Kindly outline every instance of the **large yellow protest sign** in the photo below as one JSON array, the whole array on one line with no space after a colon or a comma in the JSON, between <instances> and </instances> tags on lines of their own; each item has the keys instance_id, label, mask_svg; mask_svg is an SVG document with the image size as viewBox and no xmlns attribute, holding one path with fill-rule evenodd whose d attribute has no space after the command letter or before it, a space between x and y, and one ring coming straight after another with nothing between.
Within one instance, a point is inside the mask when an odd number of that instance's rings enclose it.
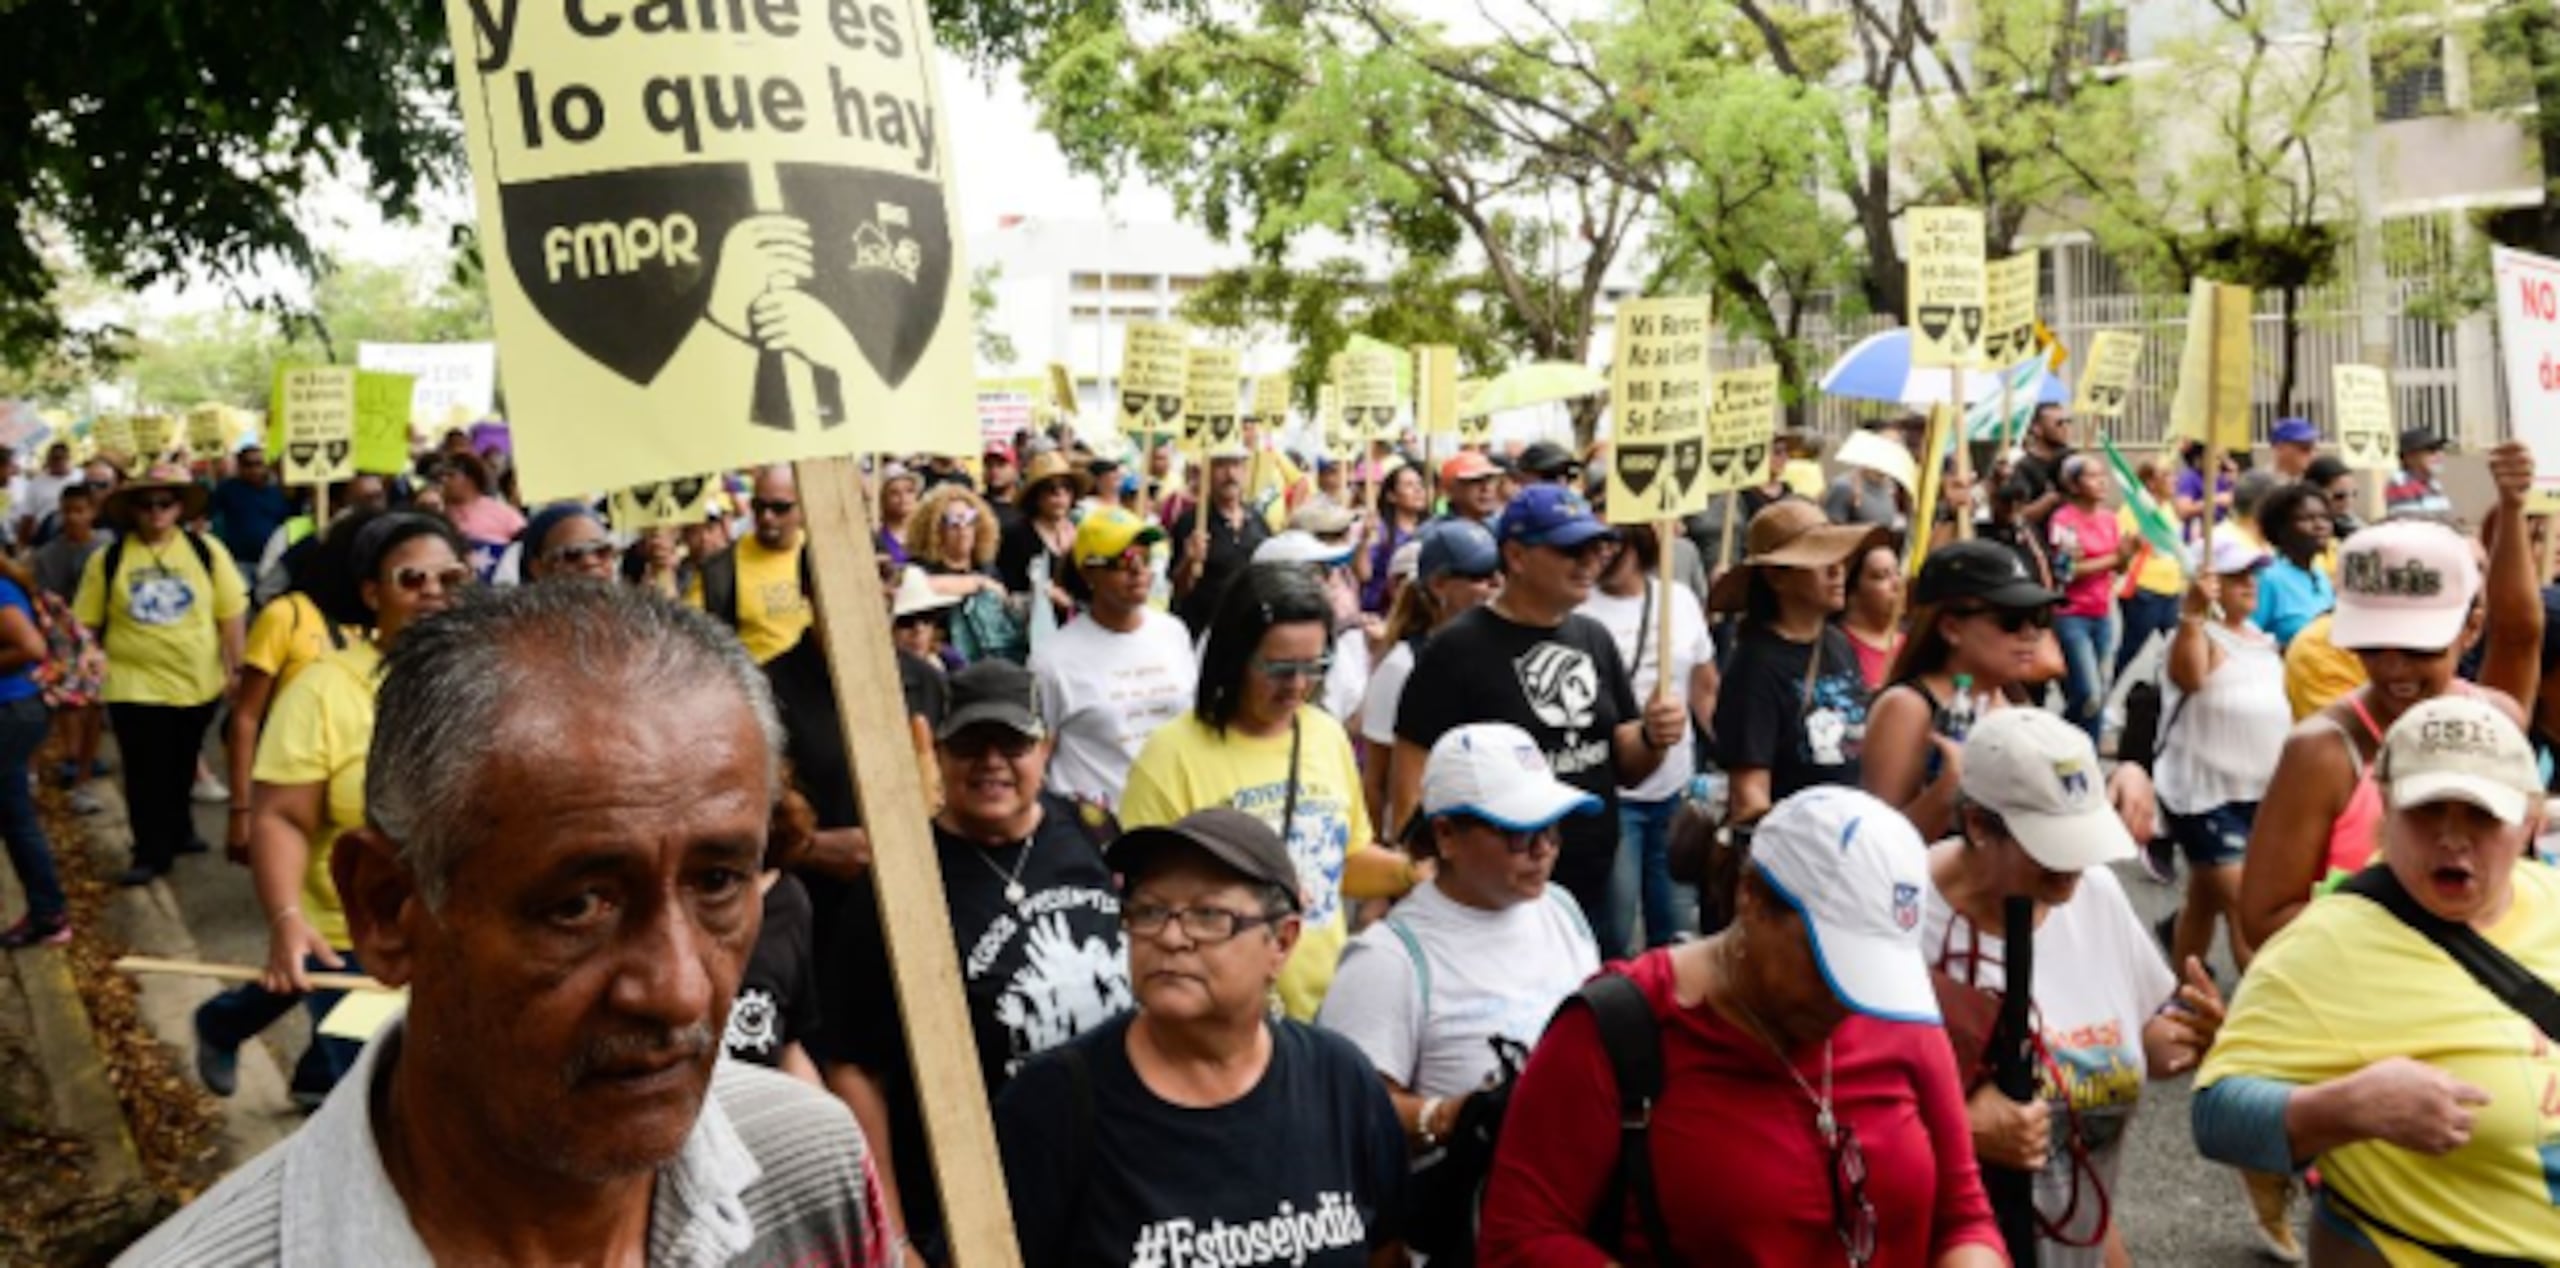
<instances>
[{"instance_id":1,"label":"large yellow protest sign","mask_svg":"<svg viewBox=\"0 0 2560 1268\"><path fill-rule=\"evenodd\" d=\"M321 485L345 480L353 476L358 374L354 366L304 367L285 366L276 370L270 414L281 448L277 463L284 482L290 485Z\"/></svg>"},{"instance_id":2,"label":"large yellow protest sign","mask_svg":"<svg viewBox=\"0 0 2560 1268\"><path fill-rule=\"evenodd\" d=\"M1185 395L1185 441L1206 451L1235 450L1242 448L1239 411L1241 380L1241 356L1235 348L1195 347L1188 350Z\"/></svg>"},{"instance_id":3,"label":"large yellow protest sign","mask_svg":"<svg viewBox=\"0 0 2560 1268\"><path fill-rule=\"evenodd\" d=\"M2201 440L2228 453L2246 451L2251 445L2250 409L2253 372L2253 345L2251 335L2252 292L2248 288L2198 279L2193 283L2187 332L2182 352L2179 382L2172 409L2170 435Z\"/></svg>"},{"instance_id":4,"label":"large yellow protest sign","mask_svg":"<svg viewBox=\"0 0 2560 1268\"><path fill-rule=\"evenodd\" d=\"M2338 427L2342 459L2350 469L2390 472L2397 466L2397 440L2394 426L2392 391L2387 370L2373 365L2341 364L2333 368L2334 413Z\"/></svg>"},{"instance_id":5,"label":"large yellow protest sign","mask_svg":"<svg viewBox=\"0 0 2560 1268\"><path fill-rule=\"evenodd\" d=\"M1341 401L1342 391L1336 384L1326 383L1318 389L1318 415L1325 450L1338 458L1347 459L1356 453L1361 443L1360 432L1348 425Z\"/></svg>"},{"instance_id":6,"label":"large yellow protest sign","mask_svg":"<svg viewBox=\"0 0 2560 1268\"><path fill-rule=\"evenodd\" d=\"M1278 426L1286 422L1290 409L1291 383L1288 373L1275 371L1258 376L1253 383L1251 417L1266 426Z\"/></svg>"},{"instance_id":7,"label":"large yellow protest sign","mask_svg":"<svg viewBox=\"0 0 2560 1268\"><path fill-rule=\"evenodd\" d=\"M124 415L106 415L97 419L92 428L91 439L95 453L120 458L130 458L136 454L135 433L131 417Z\"/></svg>"},{"instance_id":8,"label":"large yellow protest sign","mask_svg":"<svg viewBox=\"0 0 2560 1268\"><path fill-rule=\"evenodd\" d=\"M1910 330L1911 364L1915 367L1971 367L1981 363L1987 314L1983 215L1977 208L1912 208L1906 211L1907 257L1907 326Z\"/></svg>"},{"instance_id":9,"label":"large yellow protest sign","mask_svg":"<svg viewBox=\"0 0 2560 1268\"><path fill-rule=\"evenodd\" d=\"M1712 493L1759 486L1769 480L1779 386L1779 368L1773 363L1717 373L1713 381L1713 402L1709 419L1705 492Z\"/></svg>"},{"instance_id":10,"label":"large yellow protest sign","mask_svg":"<svg viewBox=\"0 0 2560 1268\"><path fill-rule=\"evenodd\" d=\"M2086 364L2078 384L2072 412L2085 418L2121 419L2130 401L2142 348L2141 336L2133 331L2103 330L2093 335L2088 346Z\"/></svg>"},{"instance_id":11,"label":"large yellow protest sign","mask_svg":"<svg viewBox=\"0 0 2560 1268\"><path fill-rule=\"evenodd\" d=\"M1414 350L1416 362L1416 429L1425 436L1448 435L1459 431L1459 356L1457 348L1447 345L1421 345Z\"/></svg>"},{"instance_id":12,"label":"large yellow protest sign","mask_svg":"<svg viewBox=\"0 0 2560 1268\"><path fill-rule=\"evenodd\" d=\"M1400 406L1397 389L1397 357L1390 352L1363 349L1343 356L1341 409L1345 431L1358 440L1391 436Z\"/></svg>"},{"instance_id":13,"label":"large yellow protest sign","mask_svg":"<svg viewBox=\"0 0 2560 1268\"><path fill-rule=\"evenodd\" d=\"M2033 251L1989 262L1986 268L1986 311L1984 336L1984 360L1996 368L2007 368L2033 354L2039 345L2036 303L2039 278L2039 258Z\"/></svg>"},{"instance_id":14,"label":"large yellow protest sign","mask_svg":"<svg viewBox=\"0 0 2560 1268\"><path fill-rule=\"evenodd\" d=\"M1183 416L1187 371L1188 333L1184 327L1170 323L1133 323L1124 332L1118 415L1121 431L1133 437L1173 435Z\"/></svg>"},{"instance_id":15,"label":"large yellow protest sign","mask_svg":"<svg viewBox=\"0 0 2560 1268\"><path fill-rule=\"evenodd\" d=\"M1618 308L1610 403L1615 420L1606 511L1613 523L1643 523L1701 512L1707 506L1706 456L1710 376L1708 355L1711 309L1708 298L1629 299Z\"/></svg>"},{"instance_id":16,"label":"large yellow protest sign","mask_svg":"<svg viewBox=\"0 0 2560 1268\"><path fill-rule=\"evenodd\" d=\"M196 457L210 457L228 452L232 441L231 423L225 407L217 404L201 404L190 409L186 417L186 433L188 448Z\"/></svg>"},{"instance_id":17,"label":"large yellow protest sign","mask_svg":"<svg viewBox=\"0 0 2560 1268\"><path fill-rule=\"evenodd\" d=\"M839 0L545 5L446 0L523 494L531 501L689 472L878 450L972 453L972 333L930 29L913 7Z\"/></svg>"},{"instance_id":18,"label":"large yellow protest sign","mask_svg":"<svg viewBox=\"0 0 2560 1268\"><path fill-rule=\"evenodd\" d=\"M147 459L157 459L166 455L176 446L179 428L178 420L169 414L147 413L134 416L132 424L137 455Z\"/></svg>"},{"instance_id":19,"label":"large yellow protest sign","mask_svg":"<svg viewBox=\"0 0 2560 1268\"><path fill-rule=\"evenodd\" d=\"M1492 418L1490 413L1474 413L1468 407L1476 395L1483 390L1489 380L1484 378L1460 379L1456 386L1456 395L1459 402L1458 435L1462 444L1479 445L1489 443L1491 438Z\"/></svg>"},{"instance_id":20,"label":"large yellow protest sign","mask_svg":"<svg viewBox=\"0 0 2560 1268\"><path fill-rule=\"evenodd\" d=\"M360 472L382 475L396 475L408 468L412 413L416 394L416 376L404 373L358 371L355 405L354 468Z\"/></svg>"}]
</instances>

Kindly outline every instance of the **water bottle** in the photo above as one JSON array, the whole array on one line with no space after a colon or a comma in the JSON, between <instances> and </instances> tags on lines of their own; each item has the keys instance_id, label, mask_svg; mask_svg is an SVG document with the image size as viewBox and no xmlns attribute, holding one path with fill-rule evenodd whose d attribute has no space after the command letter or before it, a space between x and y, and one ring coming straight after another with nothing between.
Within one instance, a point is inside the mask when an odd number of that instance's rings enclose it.
<instances>
[{"instance_id":1,"label":"water bottle","mask_svg":"<svg viewBox=\"0 0 2560 1268\"><path fill-rule=\"evenodd\" d=\"M2076 531L2066 526L2056 528L2055 534L2052 564L2057 585L2067 585L2073 576L2080 546Z\"/></svg>"}]
</instances>

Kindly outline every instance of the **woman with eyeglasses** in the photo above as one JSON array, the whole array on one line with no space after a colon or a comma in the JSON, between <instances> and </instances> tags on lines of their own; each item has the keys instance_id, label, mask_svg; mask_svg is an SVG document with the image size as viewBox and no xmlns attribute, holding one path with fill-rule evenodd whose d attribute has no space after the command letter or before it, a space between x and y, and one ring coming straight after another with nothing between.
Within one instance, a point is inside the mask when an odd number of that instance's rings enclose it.
<instances>
[{"instance_id":1,"label":"woman with eyeglasses","mask_svg":"<svg viewBox=\"0 0 2560 1268\"><path fill-rule=\"evenodd\" d=\"M1930 969L1944 976L1939 998L1967 1097L1973 1152L1983 1165L2033 1174L2041 1268L2093 1268L2126 1261L2118 1215L2123 1144L2147 1081L2188 1074L2209 1048L2223 1018L2223 1000L2199 961L2187 961L2184 987L2172 973L2108 864L2135 857L2135 844L2108 799L2097 752L2083 731L2044 709L2014 708L1986 717L1966 742L1957 835L1929 849L1930 896L1920 941ZM1992 1081L1984 1057L2005 984L2005 904L2013 896L2033 900L2033 1049L2039 1072L2036 1100L2013 1102Z\"/></svg>"},{"instance_id":2,"label":"woman with eyeglasses","mask_svg":"<svg viewBox=\"0 0 2560 1268\"><path fill-rule=\"evenodd\" d=\"M232 697L225 738L228 783L231 795L225 845L228 860L246 865L252 812L253 768L259 734L277 695L311 663L364 637L362 627L333 620L323 610L321 594L348 566L346 537L325 532L312 549L296 553L291 559L289 589L260 608L247 633L241 665Z\"/></svg>"},{"instance_id":3,"label":"woman with eyeglasses","mask_svg":"<svg viewBox=\"0 0 2560 1268\"><path fill-rule=\"evenodd\" d=\"M1300 878L1305 934L1278 981L1279 996L1290 1017L1312 1019L1330 983L1347 931L1343 900L1393 896L1411 885L1400 857L1377 846L1348 737L1340 723L1310 702L1329 669L1332 603L1311 569L1292 564L1248 564L1220 600L1203 646L1193 709L1152 733L1130 770L1119 811L1122 822L1132 828L1168 824L1194 811L1221 805L1242 810L1282 833ZM1346 884L1351 859L1374 851L1383 857L1362 864L1362 881ZM1366 878L1372 866L1392 874L1396 882L1374 887Z\"/></svg>"},{"instance_id":4,"label":"woman with eyeglasses","mask_svg":"<svg viewBox=\"0 0 2560 1268\"><path fill-rule=\"evenodd\" d=\"M1397 757L1395 725L1403 694L1420 649L1432 635L1459 616L1490 600L1500 587L1500 554L1491 532L1475 521L1454 518L1425 525L1392 559L1385 573L1398 582L1381 639L1386 649L1373 670L1361 705L1360 728L1366 743L1362 756L1363 791L1374 822L1389 823L1389 800Z\"/></svg>"},{"instance_id":5,"label":"woman with eyeglasses","mask_svg":"<svg viewBox=\"0 0 2560 1268\"><path fill-rule=\"evenodd\" d=\"M1718 698L1714 729L1718 759L1729 778L1728 822L1748 823L1802 788L1822 784L1857 784L1871 699L1854 651L1831 618L1845 606L1847 565L1888 534L1884 527L1832 525L1811 502L1790 500L1773 503L1754 516L1747 531L1747 555L1711 587L1709 608L1742 613Z\"/></svg>"},{"instance_id":6,"label":"woman with eyeglasses","mask_svg":"<svg viewBox=\"0 0 2560 1268\"><path fill-rule=\"evenodd\" d=\"M960 597L981 593L1002 597L1006 591L994 568L1002 529L986 499L964 485L948 483L937 485L921 497L907 522L907 540L912 562L924 570L934 591Z\"/></svg>"},{"instance_id":7,"label":"woman with eyeglasses","mask_svg":"<svg viewBox=\"0 0 2560 1268\"><path fill-rule=\"evenodd\" d=\"M133 834L133 864L116 878L118 885L140 886L170 872L178 855L209 849L194 833L190 798L203 737L241 661L248 590L228 551L182 524L203 514L208 495L182 468L166 464L116 489L105 501L106 518L120 530L116 540L89 558L73 606L78 621L96 633L109 658L104 696L122 759L123 789Z\"/></svg>"},{"instance_id":8,"label":"woman with eyeglasses","mask_svg":"<svg viewBox=\"0 0 2560 1268\"><path fill-rule=\"evenodd\" d=\"M1892 685L1877 697L1868 719L1866 757L1860 777L1865 789L1900 809L1925 836L1936 837L1956 827L1954 810L1962 767L1960 748L1974 723L2010 703L2010 690L2031 680L2062 595L2038 584L2014 551L2000 544L1978 540L1951 543L1930 553L1913 588L1910 635L1889 675Z\"/></svg>"},{"instance_id":9,"label":"woman with eyeglasses","mask_svg":"<svg viewBox=\"0 0 2560 1268\"><path fill-rule=\"evenodd\" d=\"M307 974L317 969L356 971L343 907L329 871L330 850L341 833L364 823L363 790L379 675L384 656L410 626L448 607L474 580L463 539L442 518L410 512L352 514L331 528L323 559L345 567L323 566L316 597L333 619L371 632L314 662L279 692L258 741L248 852L254 890L267 919L270 946L260 982L209 1000L196 1014L197 1068L208 1089L227 1097L235 1087L237 1048L303 1000L316 1027L342 993L312 990ZM295 1094L324 1096L353 1063L362 1044L315 1036L316 1064L309 1057L295 1078Z\"/></svg>"},{"instance_id":10,"label":"woman with eyeglasses","mask_svg":"<svg viewBox=\"0 0 2560 1268\"><path fill-rule=\"evenodd\" d=\"M1640 995L1621 1023L1625 1057L1641 1046L1659 1057L1660 1090L1634 1132L1620 1100L1612 1050L1589 1002L1568 1003L1545 1032L1512 1094L1484 1196L1477 1262L1490 1268L1545 1268L1556 1264L1851 1265L1855 1268L1989 1268L2007 1263L1975 1165L1958 1076L1921 955L1920 910L1928 879L1924 842L1893 809L1855 788L1813 787L1781 802L1758 821L1732 924L1708 938L1650 951L1618 969Z\"/></svg>"},{"instance_id":11,"label":"woman with eyeglasses","mask_svg":"<svg viewBox=\"0 0 2560 1268\"><path fill-rule=\"evenodd\" d=\"M1405 1138L1382 1084L1358 1049L1336 1034L1269 1015L1266 1000L1288 965L1301 958L1300 864L1259 816L1211 807L1166 825L1132 830L1110 845L1108 863L1121 879L1121 916L1135 1008L1031 1062L995 1100L994 1115L1018 1241L1028 1268L1195 1263L1285 1263L1313 1268L1384 1268L1407 1263L1402 1243L1407 1161Z\"/></svg>"},{"instance_id":12,"label":"woman with eyeglasses","mask_svg":"<svg viewBox=\"0 0 2560 1268\"><path fill-rule=\"evenodd\" d=\"M545 507L532 517L521 539L521 574L527 584L576 578L607 582L615 579L619 550L594 508L586 503L562 502Z\"/></svg>"}]
</instances>

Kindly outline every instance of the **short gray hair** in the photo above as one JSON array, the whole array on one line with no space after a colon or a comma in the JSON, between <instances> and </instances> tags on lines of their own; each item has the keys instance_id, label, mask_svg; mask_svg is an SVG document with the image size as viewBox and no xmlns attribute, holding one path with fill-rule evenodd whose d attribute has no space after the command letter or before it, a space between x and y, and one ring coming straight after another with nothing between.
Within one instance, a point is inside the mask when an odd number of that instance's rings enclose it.
<instances>
[{"instance_id":1,"label":"short gray hair","mask_svg":"<svg viewBox=\"0 0 2560 1268\"><path fill-rule=\"evenodd\" d=\"M575 709L581 701L616 710L624 700L662 698L687 687L726 684L743 696L767 745L767 798L779 799L784 734L767 680L731 631L697 611L640 588L579 581L465 592L452 608L404 631L384 663L364 790L369 823L391 840L430 908L440 907L456 866L472 842L479 782L511 711L532 708Z\"/></svg>"}]
</instances>

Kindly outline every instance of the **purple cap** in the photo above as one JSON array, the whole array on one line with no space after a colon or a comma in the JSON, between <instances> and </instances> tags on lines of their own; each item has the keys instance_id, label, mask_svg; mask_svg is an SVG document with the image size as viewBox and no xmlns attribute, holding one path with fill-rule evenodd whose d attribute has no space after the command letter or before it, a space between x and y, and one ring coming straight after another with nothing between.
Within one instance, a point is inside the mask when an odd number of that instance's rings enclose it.
<instances>
[{"instance_id":1,"label":"purple cap","mask_svg":"<svg viewBox=\"0 0 2560 1268\"><path fill-rule=\"evenodd\" d=\"M1496 536L1500 541L1570 549L1596 538L1616 536L1616 530L1595 517L1586 502L1576 493L1560 485L1539 484L1524 489L1505 507L1497 523Z\"/></svg>"},{"instance_id":2,"label":"purple cap","mask_svg":"<svg viewBox=\"0 0 2560 1268\"><path fill-rule=\"evenodd\" d=\"M2270 444L2292 444L2315 445L2319 443L2320 434L2316 426L2306 419L2297 417L2288 417L2276 421L2270 431Z\"/></svg>"}]
</instances>

